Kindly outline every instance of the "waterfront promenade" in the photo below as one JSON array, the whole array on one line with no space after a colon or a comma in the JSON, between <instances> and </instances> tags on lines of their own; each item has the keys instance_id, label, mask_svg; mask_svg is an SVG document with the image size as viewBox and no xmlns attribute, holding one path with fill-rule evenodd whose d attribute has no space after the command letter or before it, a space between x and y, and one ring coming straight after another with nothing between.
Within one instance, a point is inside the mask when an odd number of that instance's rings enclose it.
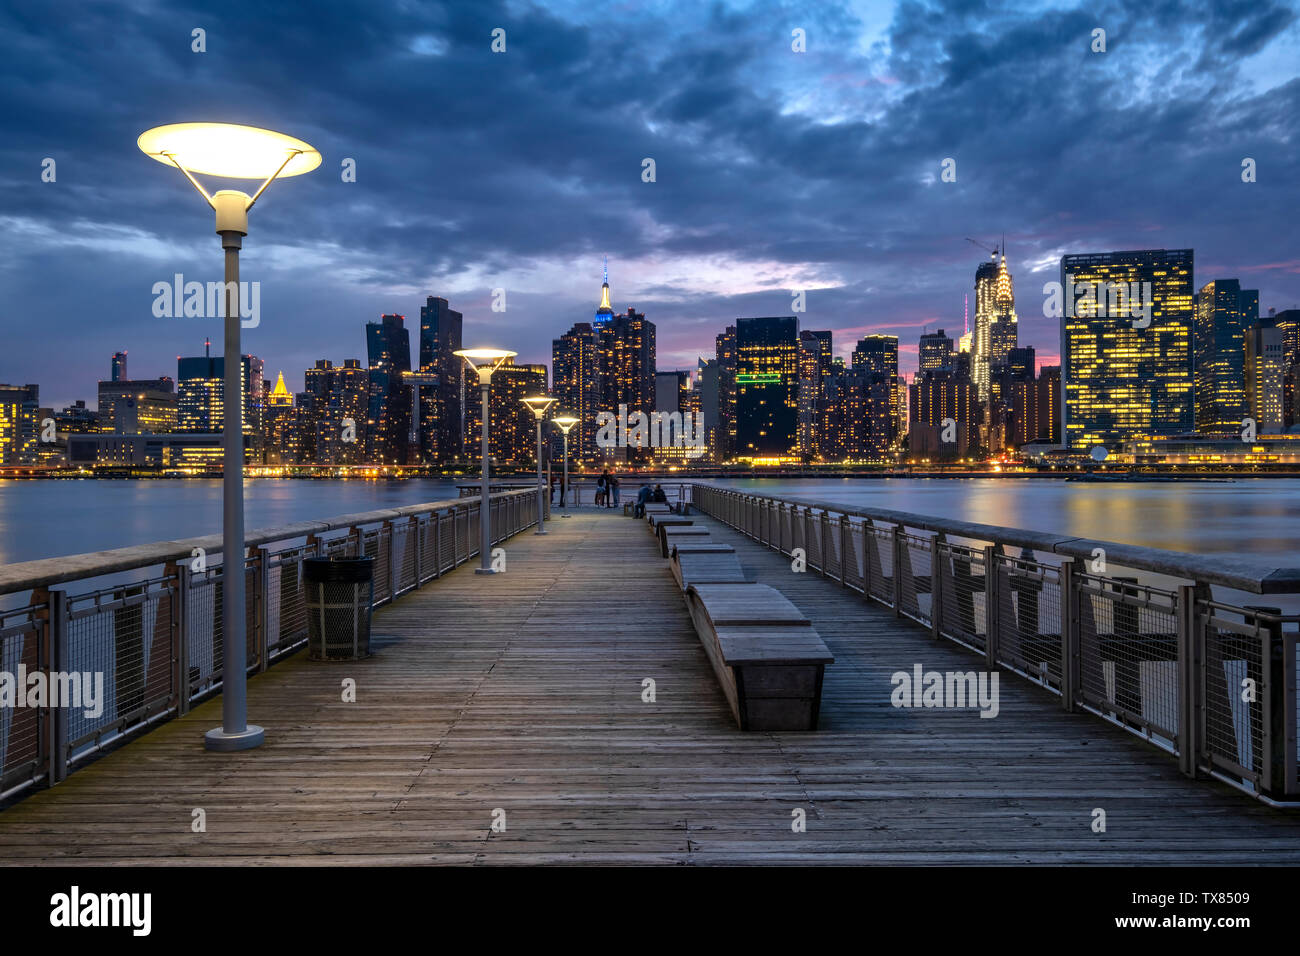
<instances>
[{"instance_id":1,"label":"waterfront promenade","mask_svg":"<svg viewBox=\"0 0 1300 956\"><path fill-rule=\"evenodd\" d=\"M919 663L933 670L978 670L981 658L816 575L791 573L789 560L699 515L757 579L779 588L808 616L836 658L826 674L820 732L804 734L742 733L736 728L670 573L645 525L615 512L586 510L549 522L549 536L522 533L506 542L508 573L484 578L465 565L375 612L376 655L346 665L310 663L301 653L249 681L249 718L267 727L266 747L237 755L204 752L202 732L219 722L220 699L209 701L0 813L0 863L416 864L585 863L662 864L787 863L933 864L946 863L1246 864L1300 862L1300 815L1267 807L1214 781L1186 779L1172 758L1092 716L1063 712L1056 696L1004 672L998 718L982 720L974 710L892 709L889 675ZM341 702L343 679L356 679L357 703ZM807 832L791 832L792 810L806 812ZM1106 810L1106 833L1092 832L1094 808ZM206 832L192 832L195 809L206 814ZM655 701L642 700L646 678L655 680Z\"/></svg>"}]
</instances>

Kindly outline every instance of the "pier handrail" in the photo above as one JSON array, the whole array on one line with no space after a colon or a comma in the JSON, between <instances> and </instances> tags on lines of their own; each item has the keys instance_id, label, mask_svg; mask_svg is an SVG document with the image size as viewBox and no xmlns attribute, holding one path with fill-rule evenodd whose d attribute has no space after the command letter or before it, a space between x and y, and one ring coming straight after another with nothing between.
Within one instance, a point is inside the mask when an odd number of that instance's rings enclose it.
<instances>
[{"instance_id":1,"label":"pier handrail","mask_svg":"<svg viewBox=\"0 0 1300 956\"><path fill-rule=\"evenodd\" d=\"M0 566L0 596L44 586L50 586L189 558L195 548L202 548L208 555L221 554L224 536L217 534L155 542L114 549L35 560ZM250 531L245 534L246 547L250 547L322 534L343 529L442 511L478 500L473 496L345 515L327 519L314 519ZM491 500L532 492L531 488L491 494Z\"/></svg>"},{"instance_id":2,"label":"pier handrail","mask_svg":"<svg viewBox=\"0 0 1300 956\"><path fill-rule=\"evenodd\" d=\"M97 713L48 701L0 709L0 799L44 782L57 783L101 750L187 710L221 689L221 591L226 562L208 562L223 549L221 535L209 535L0 566L0 595L9 595L9 606L0 605L0 670L45 675L46 687L76 675L97 675L105 689ZM304 560L314 557L367 557L373 559L373 607L387 604L477 556L482 505L479 497L465 497L291 523L247 532L242 568L246 581L249 673L260 672L305 645L307 633L306 595L301 572ZM537 523L537 489L532 487L489 495L487 514L493 546ZM125 583L118 576L136 571Z\"/></svg>"},{"instance_id":3,"label":"pier handrail","mask_svg":"<svg viewBox=\"0 0 1300 956\"><path fill-rule=\"evenodd\" d=\"M816 511L880 521L903 527L1075 558L1091 559L1096 549L1104 549L1107 563L1257 594L1300 594L1300 567L1275 567L1226 555L1200 555L1075 536L969 522L960 520L878 508L849 507L820 500L768 495L722 486L696 484L753 498Z\"/></svg>"},{"instance_id":4,"label":"pier handrail","mask_svg":"<svg viewBox=\"0 0 1300 956\"><path fill-rule=\"evenodd\" d=\"M1060 696L1065 711L1088 711L1177 756L1185 775L1210 774L1265 801L1300 807L1300 614L1214 599L1212 583L1251 593L1295 593L1299 571L1082 538L1025 531L882 509L848 508L827 502L763 495L719 485L693 484L692 507L781 554L792 556L791 570L817 574L928 628L935 639L946 638L980 654L989 670L1009 670ZM1125 570L1143 570L1177 579L1175 584L1125 575ZM1038 554L1061 555L1065 560L1041 559Z\"/></svg>"}]
</instances>

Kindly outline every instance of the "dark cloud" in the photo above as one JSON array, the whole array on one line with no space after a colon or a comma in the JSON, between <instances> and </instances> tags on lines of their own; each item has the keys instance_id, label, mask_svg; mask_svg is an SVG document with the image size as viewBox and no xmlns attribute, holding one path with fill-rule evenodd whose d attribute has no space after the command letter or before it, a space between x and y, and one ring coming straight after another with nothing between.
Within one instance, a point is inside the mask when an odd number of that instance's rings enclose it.
<instances>
[{"instance_id":1,"label":"dark cloud","mask_svg":"<svg viewBox=\"0 0 1300 956\"><path fill-rule=\"evenodd\" d=\"M962 301L982 254L963 239L1008 240L1025 342L1054 354L1058 333L1041 314L1041 289L1061 252L1154 246L1197 248L1198 282L1234 274L1261 287L1261 306L1290 307L1300 296L1295 217L1300 100L1294 11L1283 3L1116 3L1062 8L990 2L898 3L885 18L864 4L574 4L350 2L290 5L234 0L218 5L159 3L19 3L0 10L0 183L1 381L39 381L49 401L90 398L113 350L129 348L133 375L175 374L175 354L194 354L216 323L152 318L150 286L174 274L217 279L221 259L209 212L180 176L138 153L134 138L148 126L194 118L281 128L320 147L326 161L317 173L276 184L253 211L244 274L263 283L263 327L246 332L246 344L298 388L304 366L364 354L363 322L397 310L414 322L425 294L446 295L467 314L467 338L510 344L527 360L548 360L550 340L595 307L601 255L609 254L616 308L633 304L657 323L664 366L711 353L713 334L736 315L788 313L791 288L809 288L806 325L841 330L838 351L863 329L896 331L908 346L925 323L960 329ZM490 289L507 287L509 311L490 312ZM58 160L58 183L39 182L42 158ZM1243 157L1258 161L1259 182L1240 183ZM957 159L958 182L938 182L940 162ZM489 52L493 28L507 30L507 54ZM1107 30L1107 53L1089 52L1094 27ZM356 159L358 182L340 182L342 158ZM193 28L207 30L207 53L190 52ZM806 30L808 52L790 52L792 29ZM643 158L655 158L658 182L641 182Z\"/></svg>"}]
</instances>

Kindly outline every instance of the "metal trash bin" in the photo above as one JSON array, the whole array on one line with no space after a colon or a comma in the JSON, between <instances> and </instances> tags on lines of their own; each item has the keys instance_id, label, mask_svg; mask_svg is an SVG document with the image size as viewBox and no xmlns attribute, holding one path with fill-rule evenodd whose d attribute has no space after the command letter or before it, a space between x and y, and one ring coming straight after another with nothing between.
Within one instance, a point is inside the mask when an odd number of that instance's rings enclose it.
<instances>
[{"instance_id":1,"label":"metal trash bin","mask_svg":"<svg viewBox=\"0 0 1300 956\"><path fill-rule=\"evenodd\" d=\"M371 613L373 602L373 558L306 558L303 562L304 591L308 622L308 652L310 660L355 660L369 656Z\"/></svg>"}]
</instances>

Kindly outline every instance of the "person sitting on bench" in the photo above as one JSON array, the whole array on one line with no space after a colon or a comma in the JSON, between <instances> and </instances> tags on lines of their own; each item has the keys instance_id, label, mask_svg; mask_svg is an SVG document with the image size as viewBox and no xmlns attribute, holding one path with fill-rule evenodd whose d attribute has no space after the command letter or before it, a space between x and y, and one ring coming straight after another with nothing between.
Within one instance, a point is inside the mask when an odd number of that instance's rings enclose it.
<instances>
[{"instance_id":1,"label":"person sitting on bench","mask_svg":"<svg viewBox=\"0 0 1300 956\"><path fill-rule=\"evenodd\" d=\"M667 503L668 499L664 490L660 484L657 484L653 491L651 500L656 503Z\"/></svg>"},{"instance_id":2,"label":"person sitting on bench","mask_svg":"<svg viewBox=\"0 0 1300 956\"><path fill-rule=\"evenodd\" d=\"M652 497L654 493L647 482L639 489L633 513L634 517L642 519L645 515L645 507Z\"/></svg>"}]
</instances>

